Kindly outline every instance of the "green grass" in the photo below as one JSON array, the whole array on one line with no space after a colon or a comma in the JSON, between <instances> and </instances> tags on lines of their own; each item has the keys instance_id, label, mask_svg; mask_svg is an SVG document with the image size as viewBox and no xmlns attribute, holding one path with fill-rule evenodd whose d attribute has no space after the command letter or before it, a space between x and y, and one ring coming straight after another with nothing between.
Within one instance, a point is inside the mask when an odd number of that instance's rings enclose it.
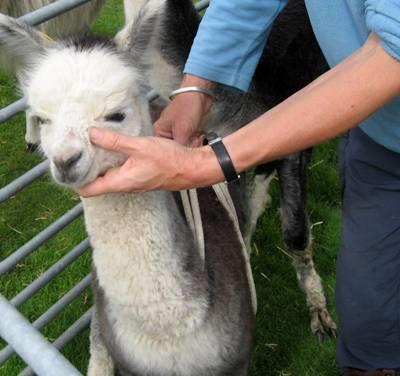
<instances>
[{"instance_id":1,"label":"green grass","mask_svg":"<svg viewBox=\"0 0 400 376\"><path fill-rule=\"evenodd\" d=\"M251 375L310 376L322 375L327 376L338 375L335 363L335 341L329 338L321 344L310 334L308 313L303 294L297 286L296 278L289 257L280 250L284 247L280 230L278 209L279 201L277 183L272 187L273 205L260 220L253 240L258 251L252 253L252 262L259 303L259 309L257 317L256 346L251 365ZM336 142L332 141L316 148L310 166L310 180L308 198L308 207L311 223L316 224L313 228L315 264L322 278L331 312L334 312L335 260L338 247L340 218L338 177L337 179Z\"/></svg>"},{"instance_id":2,"label":"green grass","mask_svg":"<svg viewBox=\"0 0 400 376\"><path fill-rule=\"evenodd\" d=\"M289 258L279 249L283 247L278 214L279 201L276 181L272 187L273 204L260 220L253 242L255 250L251 256L259 303L257 319L256 342L249 375L294 376L329 376L338 375L335 364L335 342L330 338L321 344L311 334L309 327L309 318L304 296L297 286L296 277ZM316 224L313 229L315 262L323 280L330 308L334 312L335 262L339 236L340 214L340 198L337 173L337 143L333 141L316 148L310 167L310 178L308 204L311 222ZM10 254L78 202L78 196L54 185L48 177L44 176L0 206L0 261ZM86 236L82 219L78 219L64 229L5 276L0 277L0 292L10 299ZM0 187L5 185L39 162L41 157L25 152L24 133L24 116L20 115L0 126ZM87 252L71 265L52 282L21 307L21 311L31 322L88 273L91 253ZM53 322L43 330L44 335L51 340L57 337L89 308L92 302L90 291L86 291ZM106 7L95 23L94 28L97 32L113 34L123 22L121 0L108 0ZM84 373L87 367L88 355L88 329L70 343L62 352ZM15 98L15 80L8 76L0 75L0 107L10 103ZM0 376L16 376L26 365L15 355L0 370ZM0 342L0 349L5 345Z\"/></svg>"}]
</instances>

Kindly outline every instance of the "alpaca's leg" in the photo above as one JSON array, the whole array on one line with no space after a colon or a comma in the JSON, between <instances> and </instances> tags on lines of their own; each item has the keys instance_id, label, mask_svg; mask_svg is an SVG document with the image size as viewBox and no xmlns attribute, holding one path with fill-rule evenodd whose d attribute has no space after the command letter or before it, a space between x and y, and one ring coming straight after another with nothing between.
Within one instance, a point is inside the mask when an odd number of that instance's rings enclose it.
<instances>
[{"instance_id":1,"label":"alpaca's leg","mask_svg":"<svg viewBox=\"0 0 400 376\"><path fill-rule=\"evenodd\" d=\"M243 359L239 360L235 363L230 365L230 367L224 367L223 371L214 369L210 369L202 373L205 375L226 376L245 376L248 374L249 362L248 358L251 356L248 356L247 359Z\"/></svg>"},{"instance_id":2,"label":"alpaca's leg","mask_svg":"<svg viewBox=\"0 0 400 376\"><path fill-rule=\"evenodd\" d=\"M240 368L238 368L233 371L229 373L229 376L246 376L248 374L248 370L249 364L247 363L246 365Z\"/></svg>"},{"instance_id":3,"label":"alpaca's leg","mask_svg":"<svg viewBox=\"0 0 400 376\"><path fill-rule=\"evenodd\" d=\"M300 286L306 295L307 305L309 307L311 323L310 324L312 333L316 335L321 339L326 335L337 337L336 336L337 327L328 310L324 291L322 286L320 277L315 269L312 254L311 247L302 251L292 251L293 259L294 259L293 264L296 271L297 278Z\"/></svg>"},{"instance_id":4,"label":"alpaca's leg","mask_svg":"<svg viewBox=\"0 0 400 376\"><path fill-rule=\"evenodd\" d=\"M35 119L32 115L30 110L26 110L26 124L25 141L27 146L27 150L31 152L35 151L39 145L40 141L40 138L39 129Z\"/></svg>"},{"instance_id":5,"label":"alpaca's leg","mask_svg":"<svg viewBox=\"0 0 400 376\"><path fill-rule=\"evenodd\" d=\"M230 373L225 373L220 376L247 376L248 374L248 366L244 367L246 368L241 369L237 369L233 371L228 372Z\"/></svg>"},{"instance_id":6,"label":"alpaca's leg","mask_svg":"<svg viewBox=\"0 0 400 376\"><path fill-rule=\"evenodd\" d=\"M90 357L87 375L90 376L114 376L114 365L112 359L107 350L103 342L101 334L98 320L96 311L96 307L94 307L92 317L91 323L90 340Z\"/></svg>"},{"instance_id":7,"label":"alpaca's leg","mask_svg":"<svg viewBox=\"0 0 400 376\"><path fill-rule=\"evenodd\" d=\"M249 195L249 200L248 205L249 211L248 220L246 223L244 234L244 240L248 251L250 252L251 248L251 240L253 235L256 228L257 222L259 218L263 213L271 204L271 197L268 193L268 189L271 182L275 176L275 173L268 174L259 174L255 176L254 181L251 187L251 191Z\"/></svg>"},{"instance_id":8,"label":"alpaca's leg","mask_svg":"<svg viewBox=\"0 0 400 376\"><path fill-rule=\"evenodd\" d=\"M307 166L310 155L310 151L306 151L290 156L281 162L278 168L278 174L280 179L281 195L281 209L282 229L284 241L287 248L294 260L293 264L295 268L300 287L304 290L311 317L311 329L314 334L320 337L325 334L336 335L336 324L332 319L327 309L325 295L320 278L314 267L311 248L311 234L306 209L306 184Z\"/></svg>"}]
</instances>

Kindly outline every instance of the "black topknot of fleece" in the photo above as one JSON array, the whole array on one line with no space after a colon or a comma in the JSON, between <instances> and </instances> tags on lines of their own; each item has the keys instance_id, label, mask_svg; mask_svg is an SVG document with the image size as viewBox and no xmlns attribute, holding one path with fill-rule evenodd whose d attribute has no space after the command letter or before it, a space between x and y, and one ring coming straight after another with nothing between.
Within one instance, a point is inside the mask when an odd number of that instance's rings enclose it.
<instances>
[{"instance_id":1,"label":"black topknot of fleece","mask_svg":"<svg viewBox=\"0 0 400 376\"><path fill-rule=\"evenodd\" d=\"M63 46L68 48L72 48L78 52L91 51L95 49L99 49L106 50L112 53L117 53L117 47L114 41L111 37L91 34L87 34L87 35L69 38L62 41Z\"/></svg>"}]
</instances>

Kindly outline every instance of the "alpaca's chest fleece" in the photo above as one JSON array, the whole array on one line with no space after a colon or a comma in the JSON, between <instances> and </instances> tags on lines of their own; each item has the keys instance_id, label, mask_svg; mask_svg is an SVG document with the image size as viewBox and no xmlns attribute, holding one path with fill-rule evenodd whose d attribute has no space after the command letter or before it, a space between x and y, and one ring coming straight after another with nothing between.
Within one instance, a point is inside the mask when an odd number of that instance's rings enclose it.
<instances>
[{"instance_id":1,"label":"alpaca's chest fleece","mask_svg":"<svg viewBox=\"0 0 400 376\"><path fill-rule=\"evenodd\" d=\"M135 196L133 201L131 195L116 195L112 197L101 197L84 201L86 226L93 249L93 261L97 272L98 282L110 304L118 307L118 312L125 315L125 321L129 317L137 325L152 335L160 331L167 332L175 329L177 321L189 328L197 326L208 306L203 294L198 294L202 290L201 283L185 270L184 250L192 245L185 236L184 225L173 205L169 205L162 193L149 193Z\"/></svg>"},{"instance_id":2,"label":"alpaca's chest fleece","mask_svg":"<svg viewBox=\"0 0 400 376\"><path fill-rule=\"evenodd\" d=\"M123 369L128 369L136 375L190 376L203 376L206 369L218 369L221 364L221 358L229 358L231 350L223 332L219 333L212 324L200 318L198 326L190 328L178 321L171 323L171 329L156 333L150 333L146 330L135 320L131 320L127 317L123 317L120 312L115 312L115 316L109 312L109 319L112 323L112 334L114 338L111 353L117 366Z\"/></svg>"},{"instance_id":3,"label":"alpaca's chest fleece","mask_svg":"<svg viewBox=\"0 0 400 376\"><path fill-rule=\"evenodd\" d=\"M190 292L191 279L184 266L187 249L191 245L190 240L184 230L186 226L168 196L163 192L136 195L128 194L122 194L102 196L84 201L85 221L87 230L93 250L93 259L97 272L100 285L112 299L121 304L127 303L146 306L166 300L177 301L185 299Z\"/></svg>"}]
</instances>

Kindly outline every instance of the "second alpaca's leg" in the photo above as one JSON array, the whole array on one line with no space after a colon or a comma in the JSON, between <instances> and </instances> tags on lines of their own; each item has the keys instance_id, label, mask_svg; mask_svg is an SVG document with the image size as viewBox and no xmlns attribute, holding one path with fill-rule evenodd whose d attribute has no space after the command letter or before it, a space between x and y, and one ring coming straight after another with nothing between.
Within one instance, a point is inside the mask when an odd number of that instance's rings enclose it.
<instances>
[{"instance_id":1,"label":"second alpaca's leg","mask_svg":"<svg viewBox=\"0 0 400 376\"><path fill-rule=\"evenodd\" d=\"M96 306L94 306L93 311L91 323L90 338L90 357L87 375L90 376L114 376L114 365L112 359L105 346L102 337L100 330L99 323L96 311Z\"/></svg>"},{"instance_id":2,"label":"second alpaca's leg","mask_svg":"<svg viewBox=\"0 0 400 376\"><path fill-rule=\"evenodd\" d=\"M276 170L280 163L280 161L275 161L257 166L255 170L255 175L253 180L250 184L246 184L244 201L247 203L247 207L246 224L243 230L245 243L249 254L251 250L251 240L256 228L257 222L266 209L270 207L272 200L268 192L269 190L269 186L276 176Z\"/></svg>"},{"instance_id":3,"label":"second alpaca's leg","mask_svg":"<svg viewBox=\"0 0 400 376\"><path fill-rule=\"evenodd\" d=\"M251 252L251 240L253 235L256 228L257 222L259 218L270 205L272 200L270 195L268 193L268 189L271 182L275 176L275 172L270 174L260 174L255 176L253 183L250 189L249 197L248 202L248 209L249 213L245 228L244 235L244 239L248 252Z\"/></svg>"},{"instance_id":4,"label":"second alpaca's leg","mask_svg":"<svg viewBox=\"0 0 400 376\"><path fill-rule=\"evenodd\" d=\"M326 334L335 336L337 328L327 309L325 294L322 286L320 277L315 268L312 255L311 244L311 233L308 219L306 211L306 192L307 166L311 153L310 149L290 156L284 160L278 167L278 173L280 181L281 197L281 214L283 238L286 246L293 258L293 263L299 284L306 295L307 304L310 311L312 332L320 338Z\"/></svg>"},{"instance_id":5,"label":"second alpaca's leg","mask_svg":"<svg viewBox=\"0 0 400 376\"><path fill-rule=\"evenodd\" d=\"M313 259L311 247L302 251L294 251L290 253L293 255L293 265L295 269L299 285L306 295L307 305L309 307L310 315L310 325L312 333L322 339L326 335L336 337L337 327L328 310L324 291L322 286L321 279L315 268Z\"/></svg>"},{"instance_id":6,"label":"second alpaca's leg","mask_svg":"<svg viewBox=\"0 0 400 376\"><path fill-rule=\"evenodd\" d=\"M26 122L25 141L27 146L27 150L31 152L35 151L38 147L40 143L40 137L39 128L37 123L35 119L32 115L30 110L26 110L25 115L26 113Z\"/></svg>"}]
</instances>

